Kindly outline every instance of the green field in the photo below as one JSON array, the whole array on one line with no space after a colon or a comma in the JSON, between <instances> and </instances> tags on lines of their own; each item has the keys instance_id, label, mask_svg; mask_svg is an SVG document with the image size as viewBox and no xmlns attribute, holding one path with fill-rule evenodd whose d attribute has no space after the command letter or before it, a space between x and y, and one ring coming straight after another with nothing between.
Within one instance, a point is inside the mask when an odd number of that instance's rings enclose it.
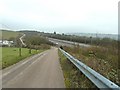
<instances>
[{"instance_id":1,"label":"green field","mask_svg":"<svg viewBox=\"0 0 120 90\"><path fill-rule=\"evenodd\" d=\"M45 50L37 50L37 51L32 49L31 54L29 54L29 49L25 48L22 48L21 51L22 56L19 56L19 48L9 47L3 47L2 50L2 68L5 68L20 61L21 60L22 60L27 57L37 53L39 53Z\"/></svg>"},{"instance_id":2,"label":"green field","mask_svg":"<svg viewBox=\"0 0 120 90\"><path fill-rule=\"evenodd\" d=\"M3 39L1 38L6 39L15 38L20 35L22 35L22 33L14 31L1 30L0 31L1 35L0 33L0 39Z\"/></svg>"}]
</instances>

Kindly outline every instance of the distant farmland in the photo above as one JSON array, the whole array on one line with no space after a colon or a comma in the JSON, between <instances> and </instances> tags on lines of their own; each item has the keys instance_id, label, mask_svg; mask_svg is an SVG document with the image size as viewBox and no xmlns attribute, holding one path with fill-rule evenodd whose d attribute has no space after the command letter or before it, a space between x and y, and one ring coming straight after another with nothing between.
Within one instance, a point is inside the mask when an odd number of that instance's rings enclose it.
<instances>
[{"instance_id":1,"label":"distant farmland","mask_svg":"<svg viewBox=\"0 0 120 90\"><path fill-rule=\"evenodd\" d=\"M14 31L1 30L0 31L1 35L0 33L0 39L3 39L1 38L6 39L15 38L20 35L22 35L22 33Z\"/></svg>"}]
</instances>

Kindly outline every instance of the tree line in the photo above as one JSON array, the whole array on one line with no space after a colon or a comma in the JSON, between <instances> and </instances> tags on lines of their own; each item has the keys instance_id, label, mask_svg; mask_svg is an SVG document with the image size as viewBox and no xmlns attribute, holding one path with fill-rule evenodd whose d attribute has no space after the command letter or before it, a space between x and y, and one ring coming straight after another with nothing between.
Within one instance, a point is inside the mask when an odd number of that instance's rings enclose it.
<instances>
[{"instance_id":1,"label":"tree line","mask_svg":"<svg viewBox=\"0 0 120 90\"><path fill-rule=\"evenodd\" d=\"M118 47L118 41L110 38L105 37L107 38L92 37L81 36L71 35L62 34L50 33L44 33L44 36L51 37L49 38L54 38L64 40L68 40L69 41L82 43L94 45L101 46L109 47L110 46L114 47Z\"/></svg>"}]
</instances>

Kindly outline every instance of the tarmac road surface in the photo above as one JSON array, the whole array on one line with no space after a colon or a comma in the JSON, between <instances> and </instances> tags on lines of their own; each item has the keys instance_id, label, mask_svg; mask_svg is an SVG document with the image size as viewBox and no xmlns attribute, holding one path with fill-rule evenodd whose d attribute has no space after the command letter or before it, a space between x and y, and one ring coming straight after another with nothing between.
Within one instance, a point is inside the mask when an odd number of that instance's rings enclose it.
<instances>
[{"instance_id":1,"label":"tarmac road surface","mask_svg":"<svg viewBox=\"0 0 120 90\"><path fill-rule=\"evenodd\" d=\"M54 47L51 48L51 49L44 52L30 57L17 63L18 64L15 64L3 70L2 79L2 88L65 88L63 73L59 62L58 51L58 49Z\"/></svg>"}]
</instances>

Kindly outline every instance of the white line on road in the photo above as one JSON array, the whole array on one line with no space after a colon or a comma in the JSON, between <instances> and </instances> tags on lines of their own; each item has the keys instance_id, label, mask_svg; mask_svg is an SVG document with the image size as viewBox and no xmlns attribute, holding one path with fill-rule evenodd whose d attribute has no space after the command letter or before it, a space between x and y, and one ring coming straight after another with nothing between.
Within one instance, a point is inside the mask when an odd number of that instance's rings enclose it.
<instances>
[{"instance_id":1,"label":"white line on road","mask_svg":"<svg viewBox=\"0 0 120 90\"><path fill-rule=\"evenodd\" d=\"M28 60L20 64L20 65L16 66L16 68L14 68L15 69L9 70L9 71L3 74L2 74L2 77L4 77L10 73L11 73L14 71L18 68L22 66L31 60ZM46 55L46 53L44 52L39 55L42 55L42 56ZM32 59L38 56L34 56L29 59ZM34 63L34 62L37 62L37 58L36 61L33 62ZM43 53L45 53L44 55ZM43 55L42 54L43 54Z\"/></svg>"},{"instance_id":2,"label":"white line on road","mask_svg":"<svg viewBox=\"0 0 120 90\"><path fill-rule=\"evenodd\" d=\"M11 80L8 82L7 81L7 85L9 82L11 85L11 82L17 80L15 79L19 79L17 78L24 74L24 72L28 69L34 64L40 60L41 60L42 57L46 55L46 54L47 53L43 54L40 58L36 59L37 60L30 64L30 65L17 75Z\"/></svg>"}]
</instances>

